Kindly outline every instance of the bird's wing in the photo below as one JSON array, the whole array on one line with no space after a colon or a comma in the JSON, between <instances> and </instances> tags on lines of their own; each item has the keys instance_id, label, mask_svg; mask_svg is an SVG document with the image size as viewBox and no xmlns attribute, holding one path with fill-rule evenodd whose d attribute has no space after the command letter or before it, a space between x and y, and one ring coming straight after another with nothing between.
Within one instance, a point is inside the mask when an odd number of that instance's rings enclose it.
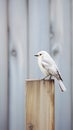
<instances>
[{"instance_id":1,"label":"bird's wing","mask_svg":"<svg viewBox=\"0 0 73 130\"><path fill-rule=\"evenodd\" d=\"M45 60L46 61L43 60L41 64L42 64L42 67L48 71L48 73L54 76L58 79L62 80L63 81L61 76L56 65L57 64L50 64Z\"/></svg>"},{"instance_id":2,"label":"bird's wing","mask_svg":"<svg viewBox=\"0 0 73 130\"><path fill-rule=\"evenodd\" d=\"M49 69L49 65L46 61L42 61L41 63L43 68L45 68L47 71Z\"/></svg>"},{"instance_id":3,"label":"bird's wing","mask_svg":"<svg viewBox=\"0 0 73 130\"><path fill-rule=\"evenodd\" d=\"M51 75L55 75L53 74L56 73L56 67L53 65L52 65L46 61L43 60L41 63L43 68L47 70Z\"/></svg>"},{"instance_id":4,"label":"bird's wing","mask_svg":"<svg viewBox=\"0 0 73 130\"><path fill-rule=\"evenodd\" d=\"M44 57L42 61L42 64L45 64L45 66L51 69L51 68L54 69L58 69L58 68L54 60L49 56L50 57Z\"/></svg>"},{"instance_id":5,"label":"bird's wing","mask_svg":"<svg viewBox=\"0 0 73 130\"><path fill-rule=\"evenodd\" d=\"M54 65L57 69L57 66L55 62L49 54L48 56L44 56L42 61L45 62L50 66Z\"/></svg>"}]
</instances>

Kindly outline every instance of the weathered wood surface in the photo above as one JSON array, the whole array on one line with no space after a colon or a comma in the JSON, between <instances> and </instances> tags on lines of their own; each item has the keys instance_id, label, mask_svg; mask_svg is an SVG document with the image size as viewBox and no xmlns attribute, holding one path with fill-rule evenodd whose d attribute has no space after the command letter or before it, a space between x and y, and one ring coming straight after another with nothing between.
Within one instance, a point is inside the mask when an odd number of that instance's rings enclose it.
<instances>
[{"instance_id":1,"label":"weathered wood surface","mask_svg":"<svg viewBox=\"0 0 73 130\"><path fill-rule=\"evenodd\" d=\"M32 129L28 127L32 127L35 130L54 130L54 82L53 80L49 81L48 80L44 81L40 80L28 80L30 81L26 81L26 130L30 130Z\"/></svg>"},{"instance_id":2,"label":"weathered wood surface","mask_svg":"<svg viewBox=\"0 0 73 130\"><path fill-rule=\"evenodd\" d=\"M8 39L7 24L8 24L7 21L8 21L7 18L7 0L1 0L0 3L0 130L8 130Z\"/></svg>"},{"instance_id":3,"label":"weathered wood surface","mask_svg":"<svg viewBox=\"0 0 73 130\"><path fill-rule=\"evenodd\" d=\"M9 0L9 37L10 35L9 40L9 91L10 95L9 100L9 130L24 130L24 112L24 101L25 99L24 82L26 78L27 74L27 14L27 9L26 0Z\"/></svg>"}]
</instances>

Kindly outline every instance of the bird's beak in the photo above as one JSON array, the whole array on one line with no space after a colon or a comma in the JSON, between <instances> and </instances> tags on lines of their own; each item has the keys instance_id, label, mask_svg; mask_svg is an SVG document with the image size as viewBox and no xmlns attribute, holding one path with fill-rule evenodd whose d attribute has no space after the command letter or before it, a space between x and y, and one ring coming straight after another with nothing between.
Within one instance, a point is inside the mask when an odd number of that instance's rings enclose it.
<instances>
[{"instance_id":1,"label":"bird's beak","mask_svg":"<svg viewBox=\"0 0 73 130\"><path fill-rule=\"evenodd\" d=\"M38 57L38 54L34 55L34 56Z\"/></svg>"}]
</instances>

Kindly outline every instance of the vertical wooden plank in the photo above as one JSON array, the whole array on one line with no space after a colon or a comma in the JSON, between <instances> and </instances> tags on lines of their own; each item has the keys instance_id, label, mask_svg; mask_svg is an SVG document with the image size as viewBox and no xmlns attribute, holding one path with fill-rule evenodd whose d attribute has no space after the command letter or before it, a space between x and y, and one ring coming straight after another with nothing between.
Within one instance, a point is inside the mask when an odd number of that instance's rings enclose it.
<instances>
[{"instance_id":1,"label":"vertical wooden plank","mask_svg":"<svg viewBox=\"0 0 73 130\"><path fill-rule=\"evenodd\" d=\"M24 122L25 118L24 115L25 115L24 111L25 103L24 105L25 99L25 92L24 83L25 79L27 76L27 5L26 0L9 0L9 37L10 35L9 40L9 76L10 82L9 80L10 95L9 100L10 98L9 107L9 120L10 118L9 126L9 130L23 130L25 125Z\"/></svg>"},{"instance_id":2,"label":"vertical wooden plank","mask_svg":"<svg viewBox=\"0 0 73 130\"><path fill-rule=\"evenodd\" d=\"M27 79L26 86L26 130L30 130L29 126L32 125L33 129L36 130L54 130L54 82L52 81L48 81L48 80L43 82L42 80L39 80L35 81L37 80L32 81L34 80L28 81Z\"/></svg>"},{"instance_id":3,"label":"vertical wooden plank","mask_svg":"<svg viewBox=\"0 0 73 130\"><path fill-rule=\"evenodd\" d=\"M63 5L63 10L64 14L63 12L64 26L64 42L62 47L63 49L61 54L61 58L59 59L62 59L60 63L60 66L62 74L64 81L65 87L66 85L67 90L66 94L65 94L59 98L61 98L62 106L64 107L60 108L60 112L63 108L63 112L62 110L60 119L62 120L62 123L61 121L62 125L60 124L59 126L64 130L67 129L65 130L69 130L69 129L71 130L71 82L72 82L71 79L71 70L72 72L71 65L71 59L72 61L71 56L71 7L70 0L64 0L63 3L64 7ZM61 116L64 115L64 118ZM65 102L65 106L64 104Z\"/></svg>"},{"instance_id":4,"label":"vertical wooden plank","mask_svg":"<svg viewBox=\"0 0 73 130\"><path fill-rule=\"evenodd\" d=\"M7 26L7 0L4 0L0 1L0 130L7 130L8 128L8 41Z\"/></svg>"},{"instance_id":5,"label":"vertical wooden plank","mask_svg":"<svg viewBox=\"0 0 73 130\"><path fill-rule=\"evenodd\" d=\"M71 0L71 53L72 63L71 70L72 68L71 75L72 73L71 77L72 75L71 79L72 83L71 94L71 99L72 97L71 102L71 116L72 114L71 119L71 129L73 129L73 0Z\"/></svg>"},{"instance_id":6,"label":"vertical wooden plank","mask_svg":"<svg viewBox=\"0 0 73 130\"><path fill-rule=\"evenodd\" d=\"M29 0L28 5L28 23L29 29L28 27L29 34L29 38L28 36L29 40L29 73L28 77L31 78L36 78L38 75L38 79L41 75L40 72L36 64L36 61L34 57L34 54L41 50L47 50L48 52L49 48L49 0L31 0L31 1ZM35 71L34 71L33 67L34 68L35 65Z\"/></svg>"},{"instance_id":7,"label":"vertical wooden plank","mask_svg":"<svg viewBox=\"0 0 73 130\"><path fill-rule=\"evenodd\" d=\"M55 109L55 129L57 130L59 129L66 130L64 129L69 130L69 129L71 130L71 43L70 45L71 41L71 32L70 28L71 30L70 15L71 15L70 8L70 1L68 0L51 0L51 10L50 14L51 12L50 19L52 21L50 21L52 28L51 26L52 31L51 29L52 34L51 43L51 52L53 56L53 57L58 65L61 71L64 81L64 83L67 88L68 89L66 93L62 94L58 92L57 93L55 97L56 102ZM56 91L58 91L58 86L57 88L56 86ZM55 85L57 86L57 84Z\"/></svg>"},{"instance_id":8,"label":"vertical wooden plank","mask_svg":"<svg viewBox=\"0 0 73 130\"><path fill-rule=\"evenodd\" d=\"M58 64L60 56L60 55L63 43L64 43L64 26L63 11L63 1L61 0L51 0L50 3L50 14L49 12L50 18L50 45L51 53L55 59Z\"/></svg>"},{"instance_id":9,"label":"vertical wooden plank","mask_svg":"<svg viewBox=\"0 0 73 130\"><path fill-rule=\"evenodd\" d=\"M63 27L63 4L62 0L51 0L50 3L50 35L51 33L50 41L50 45L51 53L53 57L60 68L60 60L61 54L61 50L63 43L64 39L63 38L63 32L64 34ZM60 95L61 96L59 91L58 90L58 85L56 82L56 90L57 94L55 96L55 129L57 130L62 128L63 130L63 126L62 121L64 119L59 118L62 116L60 114L65 110L62 108L60 100L61 100L60 97L61 99Z\"/></svg>"}]
</instances>

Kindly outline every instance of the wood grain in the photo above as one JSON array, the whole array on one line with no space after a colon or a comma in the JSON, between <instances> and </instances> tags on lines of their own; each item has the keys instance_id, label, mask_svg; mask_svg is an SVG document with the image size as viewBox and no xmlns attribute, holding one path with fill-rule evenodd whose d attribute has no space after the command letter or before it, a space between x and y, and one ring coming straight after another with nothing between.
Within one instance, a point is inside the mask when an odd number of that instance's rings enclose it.
<instances>
[{"instance_id":1,"label":"wood grain","mask_svg":"<svg viewBox=\"0 0 73 130\"><path fill-rule=\"evenodd\" d=\"M31 129L36 130L54 130L54 82L53 80L49 81L48 80L44 81L40 80L35 81L37 80L32 81L34 80L30 81L26 81L26 130L33 130ZM29 128L29 126L31 126L34 128Z\"/></svg>"},{"instance_id":2,"label":"wood grain","mask_svg":"<svg viewBox=\"0 0 73 130\"><path fill-rule=\"evenodd\" d=\"M7 8L8 10L7 5L8 1L7 0L3 0L1 1L0 2L0 130L8 130L8 25L7 27L8 23L7 14Z\"/></svg>"},{"instance_id":3,"label":"wood grain","mask_svg":"<svg viewBox=\"0 0 73 130\"><path fill-rule=\"evenodd\" d=\"M25 82L24 82L27 76L27 47L28 49L27 44L27 7L26 0L9 0L8 7L9 13L8 11L9 19L9 51L9 130L21 130L25 129L24 118L25 120L24 109L24 105L25 96L24 98L25 92L25 88L24 86Z\"/></svg>"}]
</instances>

